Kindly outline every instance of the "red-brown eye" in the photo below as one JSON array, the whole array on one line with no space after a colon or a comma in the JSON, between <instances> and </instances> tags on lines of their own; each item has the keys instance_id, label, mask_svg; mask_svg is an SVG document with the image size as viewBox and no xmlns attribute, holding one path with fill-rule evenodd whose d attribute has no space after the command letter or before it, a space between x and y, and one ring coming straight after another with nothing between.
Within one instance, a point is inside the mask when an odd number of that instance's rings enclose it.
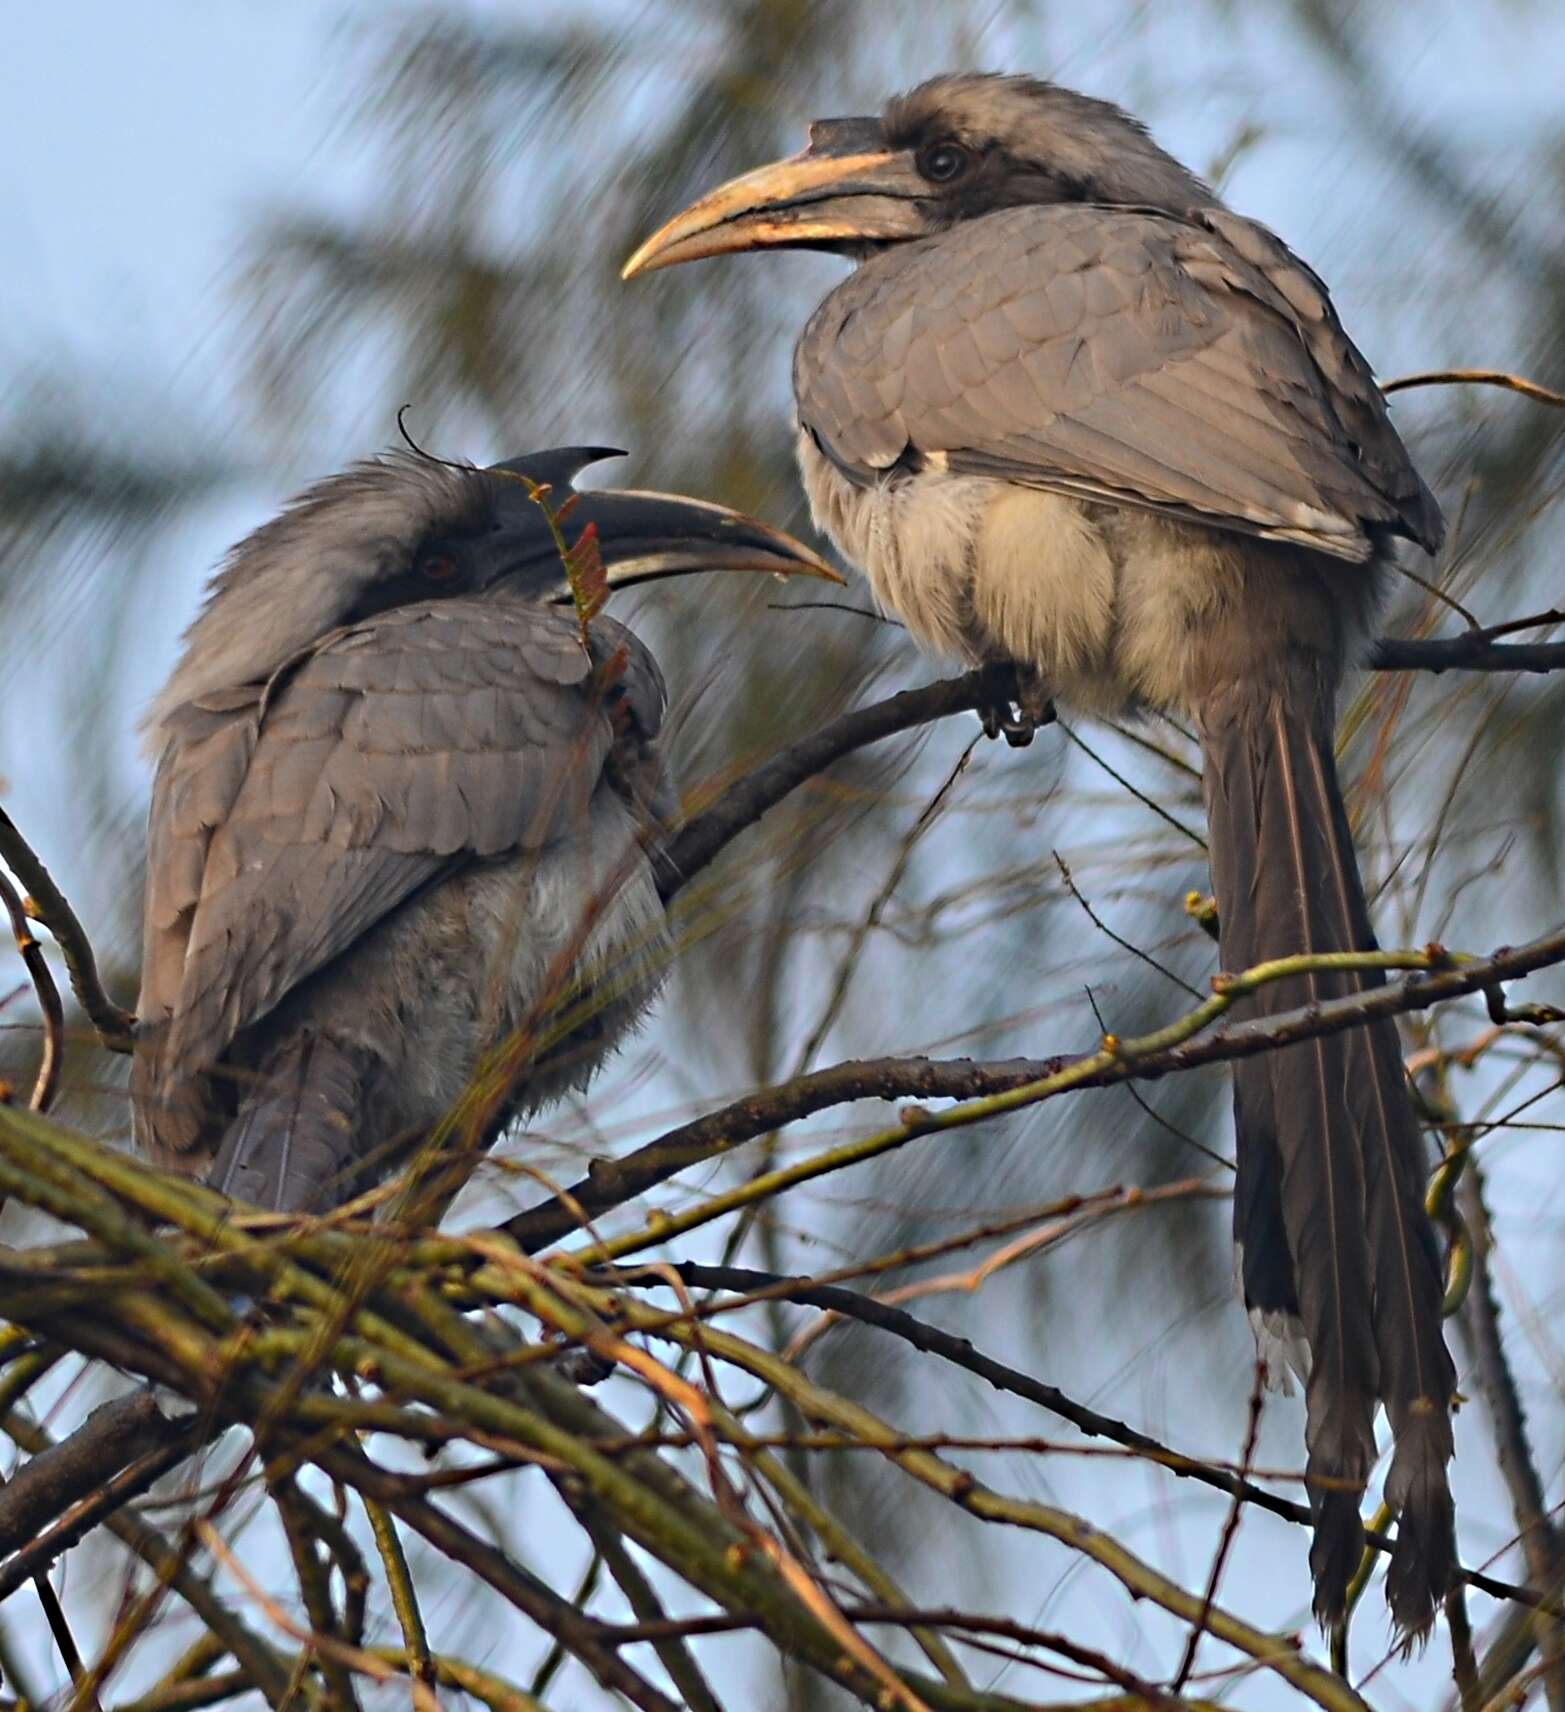
<instances>
[{"instance_id":1,"label":"red-brown eye","mask_svg":"<svg viewBox=\"0 0 1565 1712\"><path fill-rule=\"evenodd\" d=\"M419 568L420 575L427 581L438 583L450 582L456 578L459 568L457 558L449 553L436 553L427 556L420 561Z\"/></svg>"}]
</instances>

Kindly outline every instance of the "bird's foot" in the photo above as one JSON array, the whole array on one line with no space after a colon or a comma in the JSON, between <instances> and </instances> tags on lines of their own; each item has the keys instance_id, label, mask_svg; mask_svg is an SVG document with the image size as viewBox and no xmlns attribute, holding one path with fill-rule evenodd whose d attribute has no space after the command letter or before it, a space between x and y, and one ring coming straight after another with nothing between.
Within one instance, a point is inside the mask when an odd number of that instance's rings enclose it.
<instances>
[{"instance_id":1,"label":"bird's foot","mask_svg":"<svg viewBox=\"0 0 1565 1712\"><path fill-rule=\"evenodd\" d=\"M1015 714L1010 703L1003 703L979 709L984 735L992 741L1003 734L1012 747L1025 747L1032 742L1035 730L1033 723Z\"/></svg>"},{"instance_id":2,"label":"bird's foot","mask_svg":"<svg viewBox=\"0 0 1565 1712\"><path fill-rule=\"evenodd\" d=\"M1030 745L1038 727L1054 722L1054 708L1041 675L1036 668L1018 665L1016 669L1017 693L1014 704L1008 700L978 709L985 736L992 740L1003 734L1012 747L1024 747Z\"/></svg>"}]
</instances>

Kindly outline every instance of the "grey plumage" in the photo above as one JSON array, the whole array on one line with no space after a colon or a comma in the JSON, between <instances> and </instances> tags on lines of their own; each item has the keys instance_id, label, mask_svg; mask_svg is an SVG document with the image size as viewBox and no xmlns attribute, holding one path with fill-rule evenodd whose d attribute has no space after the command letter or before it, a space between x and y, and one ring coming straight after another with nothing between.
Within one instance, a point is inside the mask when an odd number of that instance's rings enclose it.
<instances>
[{"instance_id":1,"label":"grey plumage","mask_svg":"<svg viewBox=\"0 0 1565 1712\"><path fill-rule=\"evenodd\" d=\"M635 254L626 272L768 244L838 249L862 264L812 315L794 355L800 462L814 516L921 641L964 659L1017 661L1058 699L1109 716L1161 708L1193 721L1201 735L1224 966L1374 945L1331 749L1337 693L1366 636L1396 536L1435 552L1444 526L1320 280L1266 228L1232 213L1118 108L1033 79L962 76L934 79L871 119L818 124L805 154L718 188L665 226ZM1312 1560L1320 1618L1336 1620L1363 1542L1357 1504L1374 1457L1373 1409L1384 1402L1397 1444L1385 1493L1402 1518L1387 1592L1402 1633L1421 1634L1451 1573L1451 1511L1446 1479L1454 1373L1441 1336L1439 1259L1421 1201L1428 1160L1404 1085L1396 1026L1388 1022L1245 1062L1235 1080L1239 1165L1235 1217L1245 1295L1271 1354L1308 1349L1307 1434L1317 1530ZM1252 1016L1375 985L1378 978L1338 973L1278 982L1247 1005Z\"/></svg>"},{"instance_id":2,"label":"grey plumage","mask_svg":"<svg viewBox=\"0 0 1565 1712\"><path fill-rule=\"evenodd\" d=\"M1239 1139L1234 1221L1244 1290L1253 1312L1300 1320L1307 1343L1307 1467L1318 1524L1311 1562L1319 1588L1346 1587L1364 1549L1357 1499L1374 1457L1373 1408L1382 1398L1396 1439L1386 1496L1403 1518L1388 1589L1393 1610L1404 1620L1425 1609L1431 1586L1444 1587L1451 1570L1451 1509L1443 1473L1451 1442L1447 1409L1453 1378L1440 1333L1441 1271L1431 1228L1422 1216L1422 1141L1404 1088L1396 1029L1389 1023L1291 1046L1235 1065L1235 1104ZM1220 916L1222 963L1236 969L1295 952L1375 948L1335 769L1331 738L1334 695L1308 666L1304 681L1230 686L1205 698L1199 710L1215 893L1233 902ZM1322 973L1272 983L1258 992L1246 1012L1261 1017L1381 985L1379 975Z\"/></svg>"},{"instance_id":3,"label":"grey plumage","mask_svg":"<svg viewBox=\"0 0 1565 1712\"><path fill-rule=\"evenodd\" d=\"M532 1038L483 1135L585 1081L649 1003L667 966L667 935L647 842L674 807L673 784L658 740L666 695L654 658L626 628L599 614L584 645L574 611L550 604L562 572L544 516L510 468L483 471L394 454L322 483L233 550L146 725L157 768L151 805L143 976L132 1090L140 1139L154 1157L192 1172L208 1167L222 1190L278 1211L328 1208L369 1186L455 1106L484 1054L527 1029ZM793 542L722 509L651 494L580 495L573 532L591 515L611 577L714 566L807 570L815 561ZM560 505L588 451L520 460Z\"/></svg>"},{"instance_id":4,"label":"grey plumage","mask_svg":"<svg viewBox=\"0 0 1565 1712\"><path fill-rule=\"evenodd\" d=\"M1144 211L1071 206L1008 208L942 235L892 248L866 262L816 310L796 350L794 377L800 417L844 474L867 486L909 451L944 453L943 469L1154 509L1159 513L1291 541L1358 563L1372 557L1372 530L1390 528L1432 546L1439 541L1439 512L1404 456L1391 456L1382 443L1391 432L1380 394L1332 315L1322 287L1269 233L1233 215L1205 209L1179 220Z\"/></svg>"}]
</instances>

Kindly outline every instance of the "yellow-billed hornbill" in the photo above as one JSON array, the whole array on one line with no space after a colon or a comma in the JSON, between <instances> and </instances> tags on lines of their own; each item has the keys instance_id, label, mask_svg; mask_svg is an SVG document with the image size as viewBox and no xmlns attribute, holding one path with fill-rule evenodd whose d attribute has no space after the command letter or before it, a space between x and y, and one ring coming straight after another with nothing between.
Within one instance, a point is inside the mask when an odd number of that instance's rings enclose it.
<instances>
[{"instance_id":1,"label":"yellow-billed hornbill","mask_svg":"<svg viewBox=\"0 0 1565 1712\"><path fill-rule=\"evenodd\" d=\"M1022 729L1047 696L1111 717L1161 709L1193 722L1201 740L1223 966L1234 970L1286 955L1370 950L1375 943L1335 767L1333 733L1339 684L1363 646L1398 539L1437 551L1443 519L1393 427L1368 365L1343 331L1322 282L1269 230L1232 212L1118 107L1030 77L941 76L890 102L880 116L815 123L805 152L722 185L665 225L630 258L626 276L688 260L771 246L830 250L860 263L809 320L794 355L800 463L815 518L868 578L877 598L929 646L971 661L1010 660L1023 670ZM1338 1620L1363 1543L1358 1504L1375 1456L1374 1409L1384 1403L1396 1442L1384 1494L1400 1519L1387 1596L1402 1635L1422 1634L1451 1575L1453 1518L1447 1478L1454 1371L1442 1338L1440 1261L1422 1201L1428 1160L1406 1087L1395 1023L1386 1020L1238 1062L1235 1235L1244 1296L1275 1383L1285 1356L1305 1367L1317 1615ZM1264 986L1247 1007L1261 1017L1377 985L1377 974L1320 970Z\"/></svg>"}]
</instances>

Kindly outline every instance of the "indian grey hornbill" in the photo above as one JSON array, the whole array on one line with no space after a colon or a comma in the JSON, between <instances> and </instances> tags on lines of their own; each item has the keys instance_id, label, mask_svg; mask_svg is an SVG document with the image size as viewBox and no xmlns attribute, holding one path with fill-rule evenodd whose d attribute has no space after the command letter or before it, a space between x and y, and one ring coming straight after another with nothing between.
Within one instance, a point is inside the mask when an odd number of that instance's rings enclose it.
<instances>
[{"instance_id":1,"label":"indian grey hornbill","mask_svg":"<svg viewBox=\"0 0 1565 1712\"><path fill-rule=\"evenodd\" d=\"M316 485L234 548L219 571L144 728L157 765L150 810L144 956L132 1090L139 1139L156 1160L194 1172L241 1200L274 1211L324 1210L367 1188L454 1107L487 1054L524 1033L538 1043L496 1101L485 1134L584 1083L655 996L669 951L649 840L676 804L659 732L667 695L654 658L629 630L603 615L583 626L572 606L560 546L594 531L608 587L708 569L837 575L791 537L715 504L650 492L573 492L573 477L612 450L564 447L481 469L401 453L368 460Z\"/></svg>"},{"instance_id":2,"label":"indian grey hornbill","mask_svg":"<svg viewBox=\"0 0 1565 1712\"><path fill-rule=\"evenodd\" d=\"M800 461L814 517L924 643L973 662L1007 660L1021 667L1024 717L1050 696L1103 716L1158 709L1191 721L1200 735L1223 966L1235 970L1288 954L1369 950L1375 944L1333 757L1335 699L1366 638L1397 538L1437 551L1442 515L1396 434L1367 364L1342 330L1323 283L1268 230L1235 214L1118 107L1030 77L943 75L888 103L880 116L816 122L804 152L723 185L668 222L630 258L625 276L693 259L771 246L831 250L861 264L809 319L793 359ZM1396 1444L1383 1490L1400 1519L1387 1596L1403 1637L1422 1634L1451 1575L1453 1514L1447 1481L1454 1371L1442 1339L1440 1258L1422 1203L1428 1160L1405 1086L1396 1025L1388 1020L1238 1062L1235 1234L1242 1289L1274 1382L1285 1383L1281 1354L1306 1367L1316 1613L1336 1621L1364 1542L1358 1505L1375 1457L1375 1403L1384 1403ZM1257 1017L1367 988L1378 975L1321 971L1265 986L1247 1007Z\"/></svg>"}]
</instances>

